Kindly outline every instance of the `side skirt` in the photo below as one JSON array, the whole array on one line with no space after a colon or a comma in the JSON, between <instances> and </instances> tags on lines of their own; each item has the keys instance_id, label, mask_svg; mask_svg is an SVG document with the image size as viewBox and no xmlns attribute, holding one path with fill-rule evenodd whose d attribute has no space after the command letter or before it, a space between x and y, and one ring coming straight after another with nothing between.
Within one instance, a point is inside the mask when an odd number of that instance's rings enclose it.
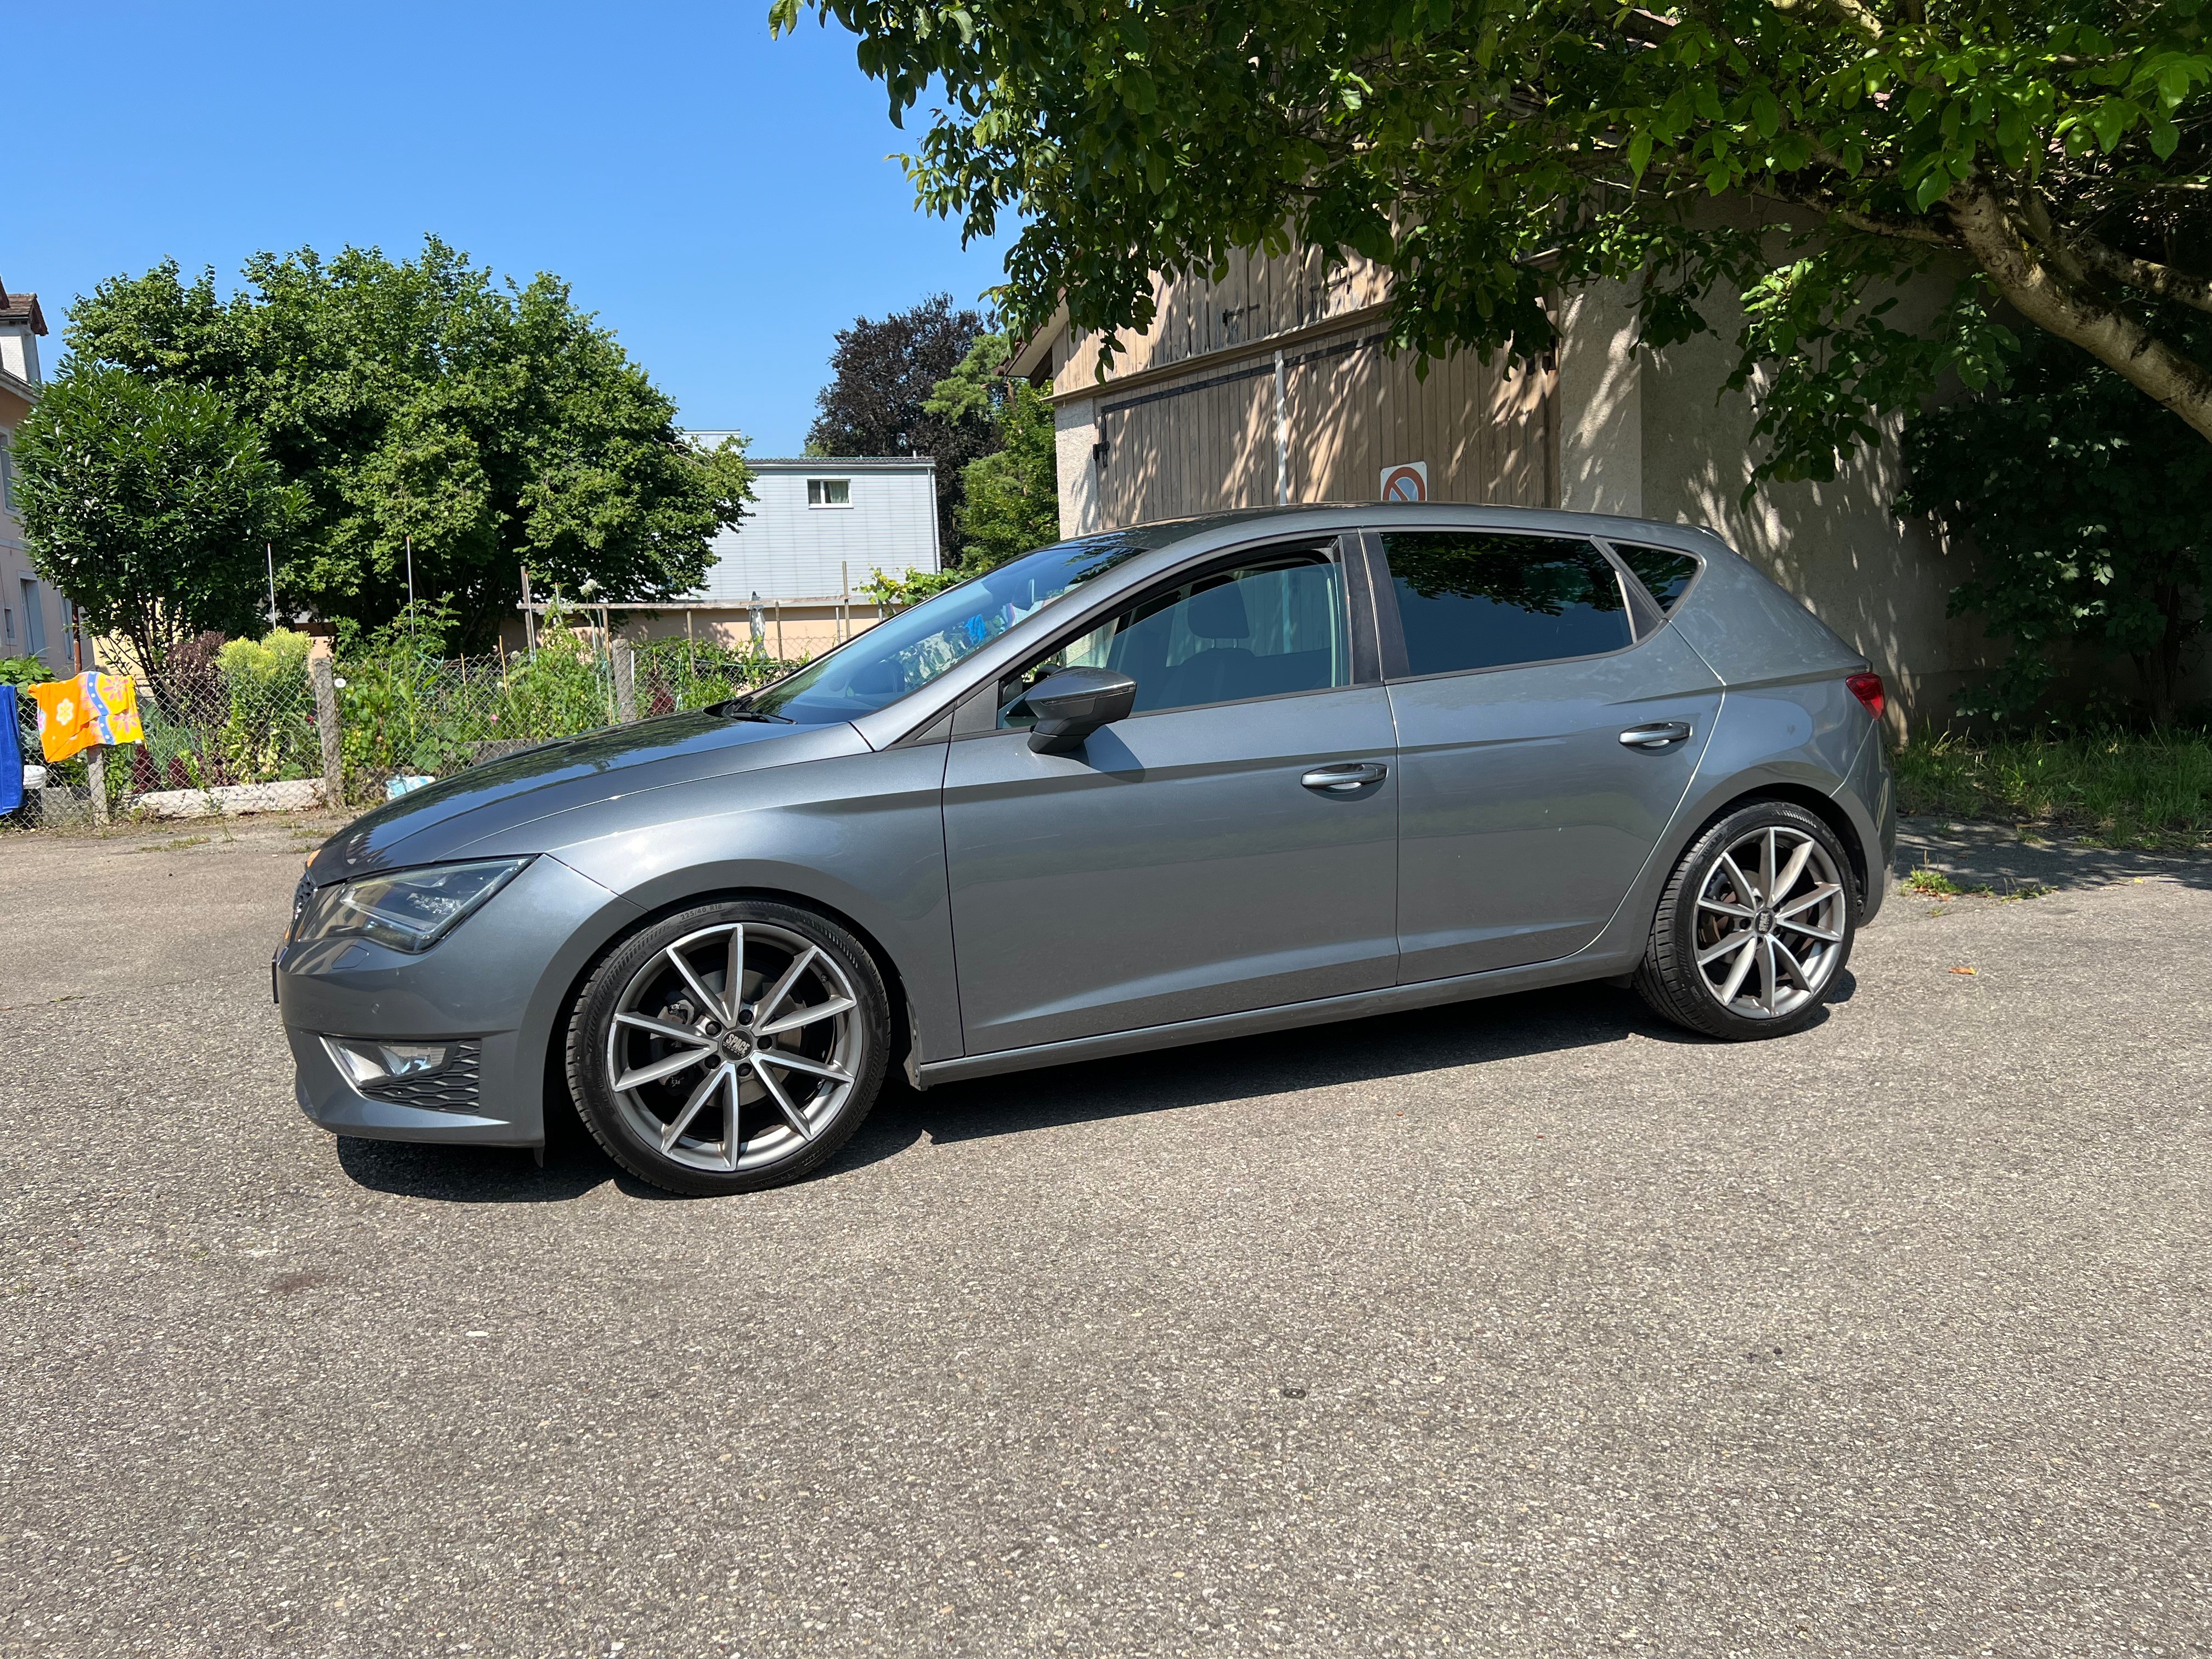
<instances>
[{"instance_id":1,"label":"side skirt","mask_svg":"<svg viewBox=\"0 0 2212 1659\"><path fill-rule=\"evenodd\" d=\"M1584 953L1556 961L1387 988L1326 999L929 1063L918 1066L914 1080L919 1088L1007 1073L1370 1017L1584 981L1614 979L1635 968L1637 955Z\"/></svg>"}]
</instances>

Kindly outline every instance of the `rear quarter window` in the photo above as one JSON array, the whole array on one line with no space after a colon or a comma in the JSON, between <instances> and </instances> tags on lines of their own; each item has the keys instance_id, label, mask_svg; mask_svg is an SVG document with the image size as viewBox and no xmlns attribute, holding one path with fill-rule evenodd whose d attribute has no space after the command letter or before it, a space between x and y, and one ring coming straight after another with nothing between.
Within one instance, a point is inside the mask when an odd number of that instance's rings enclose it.
<instances>
[{"instance_id":1,"label":"rear quarter window","mask_svg":"<svg viewBox=\"0 0 2212 1659\"><path fill-rule=\"evenodd\" d=\"M1647 590L1663 612L1670 612L1698 571L1700 562L1692 556L1668 549L1613 543L1613 550Z\"/></svg>"}]
</instances>

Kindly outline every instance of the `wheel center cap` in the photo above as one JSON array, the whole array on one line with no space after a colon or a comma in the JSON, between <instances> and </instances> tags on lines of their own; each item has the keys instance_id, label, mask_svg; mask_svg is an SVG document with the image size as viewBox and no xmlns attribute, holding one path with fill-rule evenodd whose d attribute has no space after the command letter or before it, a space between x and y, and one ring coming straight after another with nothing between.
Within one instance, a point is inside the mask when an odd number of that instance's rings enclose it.
<instances>
[{"instance_id":1,"label":"wheel center cap","mask_svg":"<svg viewBox=\"0 0 2212 1659\"><path fill-rule=\"evenodd\" d=\"M721 1046L725 1052L733 1057L743 1057L751 1051L752 1044L749 1036L736 1030L726 1031L721 1039Z\"/></svg>"},{"instance_id":2,"label":"wheel center cap","mask_svg":"<svg viewBox=\"0 0 2212 1659\"><path fill-rule=\"evenodd\" d=\"M1775 921L1775 915L1772 909L1762 908L1754 917L1754 931L1761 934L1771 932Z\"/></svg>"}]
</instances>

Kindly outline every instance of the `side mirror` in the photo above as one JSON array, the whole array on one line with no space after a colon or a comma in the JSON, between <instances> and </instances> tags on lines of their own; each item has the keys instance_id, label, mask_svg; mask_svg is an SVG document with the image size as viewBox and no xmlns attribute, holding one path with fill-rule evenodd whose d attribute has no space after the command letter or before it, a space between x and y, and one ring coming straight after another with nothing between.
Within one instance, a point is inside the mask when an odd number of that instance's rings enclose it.
<instances>
[{"instance_id":1,"label":"side mirror","mask_svg":"<svg viewBox=\"0 0 2212 1659\"><path fill-rule=\"evenodd\" d=\"M1036 720L1029 740L1031 749L1044 753L1072 753L1092 732L1131 714L1138 688L1133 678L1116 671L1095 667L1073 667L1054 672L1032 688L1024 699Z\"/></svg>"}]
</instances>

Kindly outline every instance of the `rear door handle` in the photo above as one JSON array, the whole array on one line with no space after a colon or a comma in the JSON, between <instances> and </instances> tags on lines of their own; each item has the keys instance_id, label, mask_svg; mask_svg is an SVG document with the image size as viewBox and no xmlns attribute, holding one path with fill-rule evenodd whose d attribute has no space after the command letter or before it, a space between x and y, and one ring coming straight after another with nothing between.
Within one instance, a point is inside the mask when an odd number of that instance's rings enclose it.
<instances>
[{"instance_id":1,"label":"rear door handle","mask_svg":"<svg viewBox=\"0 0 2212 1659\"><path fill-rule=\"evenodd\" d=\"M1662 721L1629 728L1619 733L1619 742L1625 746L1650 750L1662 750L1691 737L1692 726L1686 721Z\"/></svg>"},{"instance_id":2,"label":"rear door handle","mask_svg":"<svg viewBox=\"0 0 2212 1659\"><path fill-rule=\"evenodd\" d=\"M1388 768L1379 763L1333 764L1310 770L1299 780L1304 787L1319 792L1347 794L1370 784L1380 781L1387 775Z\"/></svg>"}]
</instances>

